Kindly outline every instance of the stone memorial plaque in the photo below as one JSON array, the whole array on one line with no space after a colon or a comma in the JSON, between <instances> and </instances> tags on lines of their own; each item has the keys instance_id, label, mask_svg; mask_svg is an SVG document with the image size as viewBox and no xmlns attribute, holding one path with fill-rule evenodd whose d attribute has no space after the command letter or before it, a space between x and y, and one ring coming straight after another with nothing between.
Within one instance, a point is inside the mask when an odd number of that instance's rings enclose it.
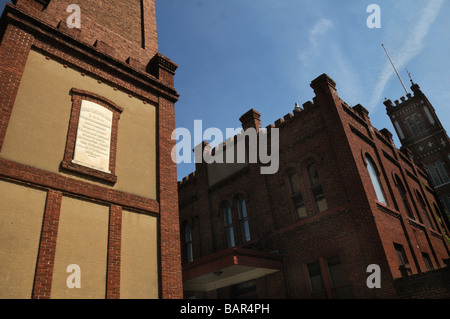
<instances>
[{"instance_id":1,"label":"stone memorial plaque","mask_svg":"<svg viewBox=\"0 0 450 319\"><path fill-rule=\"evenodd\" d=\"M73 163L93 168L105 172L110 173L109 165L113 112L102 106L93 102L82 100L81 105L78 126L74 152Z\"/></svg>"}]
</instances>

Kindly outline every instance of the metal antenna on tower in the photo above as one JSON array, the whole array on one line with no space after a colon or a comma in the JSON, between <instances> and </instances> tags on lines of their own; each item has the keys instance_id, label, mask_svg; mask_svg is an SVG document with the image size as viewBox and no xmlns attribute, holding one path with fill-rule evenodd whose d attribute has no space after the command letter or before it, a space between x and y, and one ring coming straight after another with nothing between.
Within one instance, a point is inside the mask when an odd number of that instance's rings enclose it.
<instances>
[{"instance_id":1,"label":"metal antenna on tower","mask_svg":"<svg viewBox=\"0 0 450 319\"><path fill-rule=\"evenodd\" d=\"M389 60L391 63L399 79L406 93L406 94L410 94L409 93L405 85L398 72L387 51L383 44L381 44L383 48L386 53L386 54L389 59Z\"/></svg>"}]
</instances>

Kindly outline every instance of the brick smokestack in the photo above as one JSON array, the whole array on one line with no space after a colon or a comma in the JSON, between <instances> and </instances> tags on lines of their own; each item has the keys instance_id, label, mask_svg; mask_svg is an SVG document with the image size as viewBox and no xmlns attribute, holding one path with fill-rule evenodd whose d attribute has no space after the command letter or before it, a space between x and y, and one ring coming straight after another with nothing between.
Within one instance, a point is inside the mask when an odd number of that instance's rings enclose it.
<instances>
[{"instance_id":1,"label":"brick smokestack","mask_svg":"<svg viewBox=\"0 0 450 319\"><path fill-rule=\"evenodd\" d=\"M240 119L243 129L246 130L249 128L255 128L258 132L261 127L261 123L260 118L261 114L257 111L253 109L250 109L250 110L241 116Z\"/></svg>"}]
</instances>

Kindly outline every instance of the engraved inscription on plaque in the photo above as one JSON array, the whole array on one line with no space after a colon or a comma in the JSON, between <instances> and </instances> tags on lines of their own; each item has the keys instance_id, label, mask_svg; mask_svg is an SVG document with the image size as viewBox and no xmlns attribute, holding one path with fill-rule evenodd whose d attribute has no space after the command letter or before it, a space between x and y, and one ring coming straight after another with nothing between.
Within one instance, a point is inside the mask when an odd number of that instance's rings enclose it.
<instances>
[{"instance_id":1,"label":"engraved inscription on plaque","mask_svg":"<svg viewBox=\"0 0 450 319\"><path fill-rule=\"evenodd\" d=\"M112 126L113 112L102 106L93 102L83 100L81 104L78 126L74 153L73 162L74 163L110 173L109 164Z\"/></svg>"}]
</instances>

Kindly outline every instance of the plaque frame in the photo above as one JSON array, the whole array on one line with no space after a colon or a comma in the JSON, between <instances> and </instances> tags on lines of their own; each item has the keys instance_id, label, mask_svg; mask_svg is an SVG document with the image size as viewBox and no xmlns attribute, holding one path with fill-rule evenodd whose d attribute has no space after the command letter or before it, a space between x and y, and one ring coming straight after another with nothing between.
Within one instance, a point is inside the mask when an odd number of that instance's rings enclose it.
<instances>
[{"instance_id":1,"label":"plaque frame","mask_svg":"<svg viewBox=\"0 0 450 319\"><path fill-rule=\"evenodd\" d=\"M123 109L108 99L95 93L75 88L72 88L70 92L72 99L72 106L67 137L63 161L61 163L61 168L86 178L92 178L114 185L117 180L117 176L115 175L117 147L118 127L120 116L123 111ZM109 173L98 169L73 162L80 114L81 106L83 100L93 102L111 111L113 115L112 119L111 132L109 162Z\"/></svg>"}]
</instances>

